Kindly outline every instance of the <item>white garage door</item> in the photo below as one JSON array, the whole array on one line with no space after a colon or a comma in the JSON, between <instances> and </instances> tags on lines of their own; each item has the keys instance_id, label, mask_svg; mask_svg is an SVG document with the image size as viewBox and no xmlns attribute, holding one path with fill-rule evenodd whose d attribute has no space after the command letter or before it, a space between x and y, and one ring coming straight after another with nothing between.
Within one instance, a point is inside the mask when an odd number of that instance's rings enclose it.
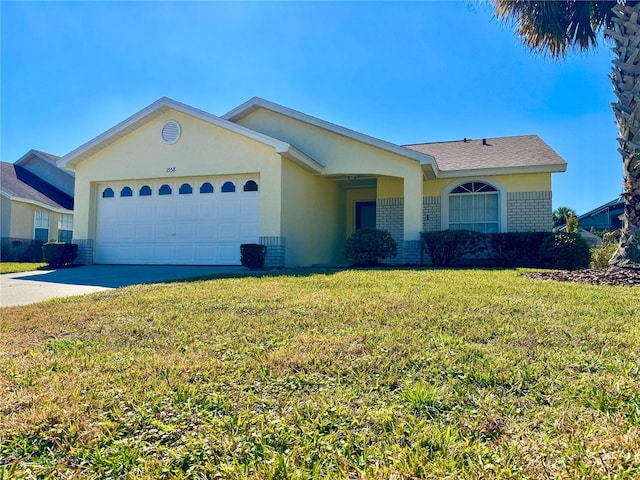
<instances>
[{"instance_id":1,"label":"white garage door","mask_svg":"<svg viewBox=\"0 0 640 480\"><path fill-rule=\"evenodd\" d=\"M240 264L240 243L257 243L259 231L259 204L258 177L230 177L192 178L103 183L99 184L95 252L95 262L106 264L141 264L232 265Z\"/></svg>"}]
</instances>

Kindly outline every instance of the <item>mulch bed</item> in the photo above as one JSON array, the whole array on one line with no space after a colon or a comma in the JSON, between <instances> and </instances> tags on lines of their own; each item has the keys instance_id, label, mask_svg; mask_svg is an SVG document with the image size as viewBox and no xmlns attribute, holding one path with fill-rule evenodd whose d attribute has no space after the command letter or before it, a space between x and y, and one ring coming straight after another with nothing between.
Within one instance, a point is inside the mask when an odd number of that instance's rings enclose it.
<instances>
[{"instance_id":1,"label":"mulch bed","mask_svg":"<svg viewBox=\"0 0 640 480\"><path fill-rule=\"evenodd\" d=\"M562 281L584 283L595 285L605 285L640 286L640 269L613 267L609 267L604 269L591 269L568 271L540 272L534 272L526 274L527 277L537 279Z\"/></svg>"}]
</instances>

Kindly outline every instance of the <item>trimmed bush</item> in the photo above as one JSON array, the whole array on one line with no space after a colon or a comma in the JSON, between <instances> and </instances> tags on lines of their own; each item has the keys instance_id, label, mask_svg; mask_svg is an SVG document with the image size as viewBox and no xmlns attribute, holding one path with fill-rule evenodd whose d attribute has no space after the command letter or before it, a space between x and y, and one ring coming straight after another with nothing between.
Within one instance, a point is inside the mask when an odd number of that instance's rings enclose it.
<instances>
[{"instance_id":1,"label":"trimmed bush","mask_svg":"<svg viewBox=\"0 0 640 480\"><path fill-rule=\"evenodd\" d=\"M252 270L262 269L264 266L267 248L265 245L259 244L240 244L241 258L241 264Z\"/></svg>"},{"instance_id":2,"label":"trimmed bush","mask_svg":"<svg viewBox=\"0 0 640 480\"><path fill-rule=\"evenodd\" d=\"M11 240L13 241L3 243L0 252L0 258L2 262L18 262L37 263L43 261L43 252L42 248L43 242L39 240Z\"/></svg>"},{"instance_id":3,"label":"trimmed bush","mask_svg":"<svg viewBox=\"0 0 640 480\"><path fill-rule=\"evenodd\" d=\"M613 242L604 242L599 246L591 248L591 268L596 269L603 269L609 267L609 261L617 250L618 248L618 244Z\"/></svg>"},{"instance_id":4,"label":"trimmed bush","mask_svg":"<svg viewBox=\"0 0 640 480\"><path fill-rule=\"evenodd\" d=\"M424 252L428 253L434 266L451 266L459 264L465 255L472 255L480 253L487 250L487 236L480 232L465 230L445 230L443 231L436 231L422 232L421 235L422 248Z\"/></svg>"},{"instance_id":5,"label":"trimmed bush","mask_svg":"<svg viewBox=\"0 0 640 480\"><path fill-rule=\"evenodd\" d=\"M567 270L575 270L589 267L591 258L590 249L586 241L578 232L571 233L559 232L544 240L542 247L542 258L543 266L549 268Z\"/></svg>"},{"instance_id":6,"label":"trimmed bush","mask_svg":"<svg viewBox=\"0 0 640 480\"><path fill-rule=\"evenodd\" d=\"M57 242L48 242L43 245L42 249L44 257L44 261L51 266L57 267L67 265L74 262L78 255L78 245L74 244Z\"/></svg>"},{"instance_id":7,"label":"trimmed bush","mask_svg":"<svg viewBox=\"0 0 640 480\"><path fill-rule=\"evenodd\" d=\"M361 228L348 238L345 245L345 257L352 265L367 266L375 265L382 259L394 257L397 255L397 244L389 232L385 230L366 228Z\"/></svg>"},{"instance_id":8,"label":"trimmed bush","mask_svg":"<svg viewBox=\"0 0 640 480\"><path fill-rule=\"evenodd\" d=\"M553 232L507 232L505 233L495 233L489 235L489 242L492 260L493 264L498 267L519 267L540 268L544 266L543 258L543 246L548 239L553 238Z\"/></svg>"}]
</instances>

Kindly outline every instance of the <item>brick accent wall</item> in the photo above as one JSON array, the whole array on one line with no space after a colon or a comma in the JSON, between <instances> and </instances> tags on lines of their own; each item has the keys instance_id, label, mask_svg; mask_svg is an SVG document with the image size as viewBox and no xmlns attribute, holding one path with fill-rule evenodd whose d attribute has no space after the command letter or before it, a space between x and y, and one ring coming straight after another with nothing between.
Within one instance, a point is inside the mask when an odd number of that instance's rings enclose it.
<instances>
[{"instance_id":1,"label":"brick accent wall","mask_svg":"<svg viewBox=\"0 0 640 480\"><path fill-rule=\"evenodd\" d=\"M265 259L265 268L271 268L284 267L285 263L286 245L286 237L278 236L260 236L257 243L266 245L267 249Z\"/></svg>"},{"instance_id":2,"label":"brick accent wall","mask_svg":"<svg viewBox=\"0 0 640 480\"><path fill-rule=\"evenodd\" d=\"M423 231L437 231L441 230L441 200L439 196L429 196L427 197L423 197Z\"/></svg>"},{"instance_id":3,"label":"brick accent wall","mask_svg":"<svg viewBox=\"0 0 640 480\"><path fill-rule=\"evenodd\" d=\"M78 244L78 256L74 263L79 264L89 265L93 264L94 242L92 239L73 239L72 243Z\"/></svg>"},{"instance_id":4,"label":"brick accent wall","mask_svg":"<svg viewBox=\"0 0 640 480\"><path fill-rule=\"evenodd\" d=\"M421 245L421 240L410 240L404 242L404 262L408 264L414 264L418 265L422 263L421 252L420 253Z\"/></svg>"},{"instance_id":5,"label":"brick accent wall","mask_svg":"<svg viewBox=\"0 0 640 480\"><path fill-rule=\"evenodd\" d=\"M387 259L387 263L402 263L404 257L403 253L404 243L404 198L384 198L376 200L376 228L388 231L397 243L398 249L398 253L396 257L391 259Z\"/></svg>"},{"instance_id":6,"label":"brick accent wall","mask_svg":"<svg viewBox=\"0 0 640 480\"><path fill-rule=\"evenodd\" d=\"M551 191L537 191L533 192L507 192L507 231L511 232L526 231L548 231L552 229L552 195Z\"/></svg>"}]
</instances>

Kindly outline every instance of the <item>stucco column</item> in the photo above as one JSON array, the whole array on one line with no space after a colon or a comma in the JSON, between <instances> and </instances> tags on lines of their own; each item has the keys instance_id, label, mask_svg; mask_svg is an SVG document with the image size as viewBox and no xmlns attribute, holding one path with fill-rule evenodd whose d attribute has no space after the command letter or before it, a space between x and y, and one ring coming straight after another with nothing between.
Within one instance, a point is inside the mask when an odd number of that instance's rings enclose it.
<instances>
[{"instance_id":1,"label":"stucco column","mask_svg":"<svg viewBox=\"0 0 640 480\"><path fill-rule=\"evenodd\" d=\"M263 169L260 173L260 236L278 236L282 235L281 231L282 197L281 166L282 158L276 167L267 169Z\"/></svg>"},{"instance_id":2,"label":"stucco column","mask_svg":"<svg viewBox=\"0 0 640 480\"><path fill-rule=\"evenodd\" d=\"M419 240L423 222L423 181L421 173L418 171L411 175L404 177L404 241Z\"/></svg>"}]
</instances>

